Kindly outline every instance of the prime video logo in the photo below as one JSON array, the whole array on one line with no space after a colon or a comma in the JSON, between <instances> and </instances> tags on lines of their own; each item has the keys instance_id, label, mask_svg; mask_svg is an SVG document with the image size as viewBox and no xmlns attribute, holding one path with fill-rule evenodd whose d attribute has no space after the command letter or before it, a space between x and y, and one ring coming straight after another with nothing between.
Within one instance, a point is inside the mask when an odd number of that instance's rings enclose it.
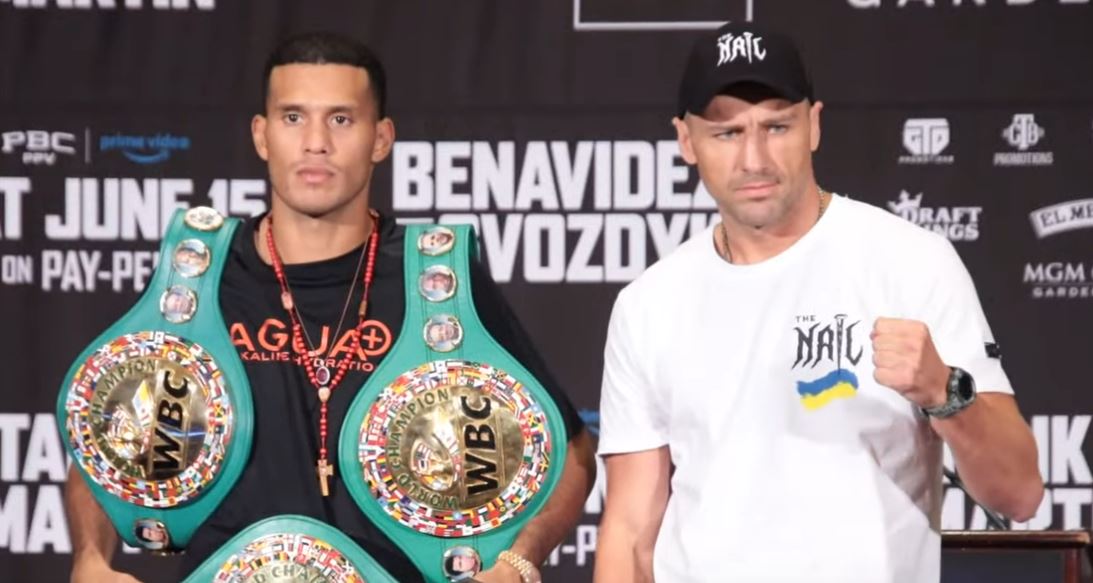
<instances>
[{"instance_id":1,"label":"prime video logo","mask_svg":"<svg viewBox=\"0 0 1093 583\"><path fill-rule=\"evenodd\" d=\"M160 133L148 136L130 135L115 133L101 136L99 142L100 151L105 152L116 150L120 150L125 157L136 163L145 165L161 163L169 159L174 151L187 151L192 147L190 138L183 136L176 136L169 133Z\"/></svg>"}]
</instances>

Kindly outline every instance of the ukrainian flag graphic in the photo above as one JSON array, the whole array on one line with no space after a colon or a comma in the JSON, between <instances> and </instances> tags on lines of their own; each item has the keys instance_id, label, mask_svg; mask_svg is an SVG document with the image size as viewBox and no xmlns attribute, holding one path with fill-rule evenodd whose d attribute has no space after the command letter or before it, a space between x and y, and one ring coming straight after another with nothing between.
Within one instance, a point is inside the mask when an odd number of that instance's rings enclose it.
<instances>
[{"instance_id":1,"label":"ukrainian flag graphic","mask_svg":"<svg viewBox=\"0 0 1093 583\"><path fill-rule=\"evenodd\" d=\"M813 381L797 381L797 391L805 408L809 410L817 410L838 399L854 397L857 393L858 387L858 380L854 372L841 368L839 368L821 378Z\"/></svg>"}]
</instances>

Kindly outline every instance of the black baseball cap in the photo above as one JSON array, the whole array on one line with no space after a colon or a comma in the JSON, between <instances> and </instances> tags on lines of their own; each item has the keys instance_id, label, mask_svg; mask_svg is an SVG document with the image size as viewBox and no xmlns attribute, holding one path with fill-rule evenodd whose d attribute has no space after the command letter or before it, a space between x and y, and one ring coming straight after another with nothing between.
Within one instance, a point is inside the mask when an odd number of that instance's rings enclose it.
<instances>
[{"instance_id":1,"label":"black baseball cap","mask_svg":"<svg viewBox=\"0 0 1093 583\"><path fill-rule=\"evenodd\" d=\"M744 83L758 84L769 89L775 94L791 101L814 100L812 85L797 47L788 36L745 22L731 22L712 32L703 34L695 43L688 58L679 89L678 115L681 119L686 113L701 114L715 96L723 93L733 85Z\"/></svg>"}]
</instances>

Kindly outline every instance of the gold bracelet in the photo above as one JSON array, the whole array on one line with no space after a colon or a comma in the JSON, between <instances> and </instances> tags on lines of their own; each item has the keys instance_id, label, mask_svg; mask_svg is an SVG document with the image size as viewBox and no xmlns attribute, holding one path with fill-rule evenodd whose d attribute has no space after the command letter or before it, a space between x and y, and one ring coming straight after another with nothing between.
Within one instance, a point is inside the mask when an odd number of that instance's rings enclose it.
<instances>
[{"instance_id":1,"label":"gold bracelet","mask_svg":"<svg viewBox=\"0 0 1093 583\"><path fill-rule=\"evenodd\" d=\"M510 550L504 550L499 554L498 559L507 563L519 572L522 583L538 583L542 580L538 576L538 570L532 563L522 556Z\"/></svg>"}]
</instances>

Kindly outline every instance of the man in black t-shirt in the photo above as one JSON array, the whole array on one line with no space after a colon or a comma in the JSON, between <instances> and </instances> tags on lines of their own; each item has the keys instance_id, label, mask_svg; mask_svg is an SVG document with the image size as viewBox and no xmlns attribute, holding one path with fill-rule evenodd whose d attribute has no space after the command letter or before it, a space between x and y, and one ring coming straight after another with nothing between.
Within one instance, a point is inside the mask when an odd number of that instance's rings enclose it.
<instances>
[{"instance_id":1,"label":"man in black t-shirt","mask_svg":"<svg viewBox=\"0 0 1093 583\"><path fill-rule=\"evenodd\" d=\"M236 231L220 284L220 307L250 382L255 412L253 443L247 464L232 490L191 538L183 564L183 578L240 530L261 519L278 514L302 514L329 523L348 535L400 581L422 580L411 562L357 507L339 475L329 481L329 495L322 494L315 467L324 460L322 446L333 453L350 403L400 335L405 303L404 276L404 229L370 212L370 187L374 167L388 156L394 139L394 125L385 113L385 78L381 63L360 43L325 33L290 38L272 53L265 74L265 114L254 117L252 129L256 150L269 166L272 196L270 213L248 220ZM541 512L525 525L510 550L517 556L475 576L479 582L527 582L538 574L519 574L520 558L538 566L576 523L596 472L590 439L574 409L541 360L484 267L475 261L470 268L475 308L487 331L543 384L561 410L569 444L561 480ZM73 582L135 581L109 567L118 537L80 476L74 472L69 475L67 507L74 548ZM322 415L315 378L339 373L345 374L329 393L325 444L317 431ZM357 308L366 299L364 315Z\"/></svg>"}]
</instances>

